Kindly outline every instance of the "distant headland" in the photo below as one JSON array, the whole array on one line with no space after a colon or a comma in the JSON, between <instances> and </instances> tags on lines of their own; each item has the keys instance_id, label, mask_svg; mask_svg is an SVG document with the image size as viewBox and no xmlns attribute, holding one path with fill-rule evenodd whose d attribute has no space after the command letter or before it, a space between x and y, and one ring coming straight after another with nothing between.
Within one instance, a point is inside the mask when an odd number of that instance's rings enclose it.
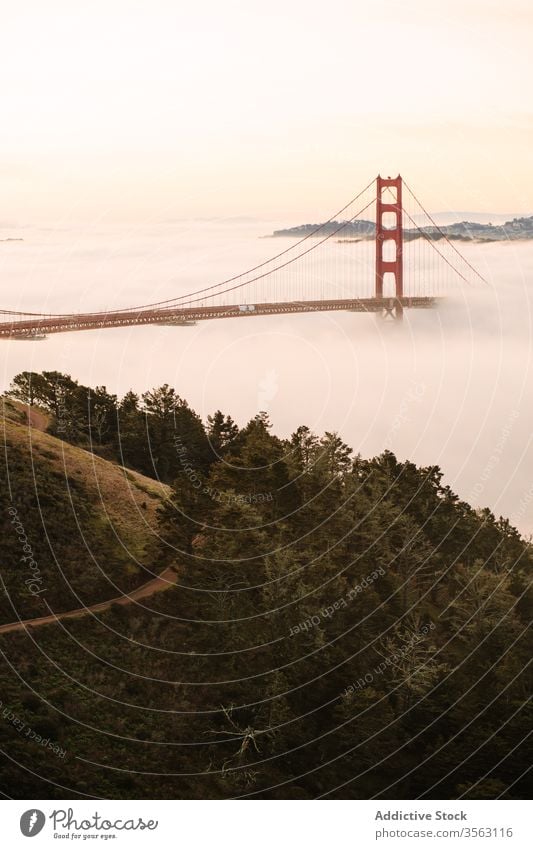
<instances>
[{"instance_id":1,"label":"distant headland","mask_svg":"<svg viewBox=\"0 0 533 849\"><path fill-rule=\"evenodd\" d=\"M416 227L404 229L403 234L405 242L420 238L425 238L437 241L443 238L462 241L488 242L533 239L533 216L515 218L500 225L490 223L484 224L466 221L440 226ZM322 225L316 224L306 224L274 231L270 237L282 237L299 238L312 235L316 232L317 237L338 235L338 240L342 242L356 242L366 239L372 239L375 235L375 222L365 220L356 221L330 221Z\"/></svg>"}]
</instances>

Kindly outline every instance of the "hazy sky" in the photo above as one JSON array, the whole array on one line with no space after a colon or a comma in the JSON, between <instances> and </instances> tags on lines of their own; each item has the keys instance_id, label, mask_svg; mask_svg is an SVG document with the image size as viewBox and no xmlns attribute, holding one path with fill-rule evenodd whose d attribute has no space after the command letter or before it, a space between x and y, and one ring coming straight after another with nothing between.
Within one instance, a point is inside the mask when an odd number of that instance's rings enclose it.
<instances>
[{"instance_id":1,"label":"hazy sky","mask_svg":"<svg viewBox=\"0 0 533 849\"><path fill-rule=\"evenodd\" d=\"M447 0L446 4L422 0L339 0L331 5L321 0L229 0L192 3L181 0L97 0L84 4L63 0L23 0L3 7L0 34L2 132L0 137L1 225L14 225L51 219L101 216L139 220L208 215L320 215L335 208L377 173L403 173L432 209L533 212L533 111L531 104L533 8L529 0Z\"/></svg>"}]
</instances>

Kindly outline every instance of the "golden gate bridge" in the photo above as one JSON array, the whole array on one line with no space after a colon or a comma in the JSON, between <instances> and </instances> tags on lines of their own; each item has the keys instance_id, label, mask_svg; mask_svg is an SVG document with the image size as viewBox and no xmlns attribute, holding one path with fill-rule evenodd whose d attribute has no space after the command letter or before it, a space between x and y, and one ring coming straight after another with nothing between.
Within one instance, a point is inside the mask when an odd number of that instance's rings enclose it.
<instances>
[{"instance_id":1,"label":"golden gate bridge","mask_svg":"<svg viewBox=\"0 0 533 849\"><path fill-rule=\"evenodd\" d=\"M0 338L37 339L53 333L145 325L190 325L202 320L301 313L343 311L374 313L394 320L401 320L406 309L429 309L454 286L486 281L436 223L400 175L394 178L378 176L328 220L308 230L297 241L268 259L236 275L192 292L157 302L118 309L75 313L47 313L1 310Z\"/></svg>"}]
</instances>

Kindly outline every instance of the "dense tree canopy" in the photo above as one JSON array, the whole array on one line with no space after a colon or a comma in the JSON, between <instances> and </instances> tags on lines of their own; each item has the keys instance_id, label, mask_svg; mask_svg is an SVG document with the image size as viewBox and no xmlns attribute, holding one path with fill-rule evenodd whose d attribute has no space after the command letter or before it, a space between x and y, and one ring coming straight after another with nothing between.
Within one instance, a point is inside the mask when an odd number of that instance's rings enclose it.
<instances>
[{"instance_id":1,"label":"dense tree canopy","mask_svg":"<svg viewBox=\"0 0 533 849\"><path fill-rule=\"evenodd\" d=\"M386 451L371 460L356 456L337 433L314 434L304 424L285 440L274 435L267 415L261 412L240 430L229 416L217 410L205 423L167 384L139 397L130 392L119 402L102 387L92 391L56 373L16 377L11 393L27 403L41 404L52 414L51 431L173 485L148 551L155 571L176 563L180 584L142 606L125 607L101 616L101 623L74 621L67 632L44 628L37 641L49 660L39 667L36 645L23 636L2 638L8 661L25 667L24 683L9 675L3 691L22 715L52 721L63 746L86 760L53 761L47 775L75 792L109 796L309 798L524 797L527 793L527 737L531 724L530 624L532 548L506 520L466 504L445 484L438 466L419 467ZM2 782L18 782L28 796L65 795L5 761ZM20 761L43 776L44 756L20 749ZM46 700L27 705L27 686ZM65 409L70 426L63 434L58 427ZM4 726L0 732L18 747L16 735ZM72 681L50 664L76 672ZM53 381L67 388L59 401Z\"/></svg>"}]
</instances>

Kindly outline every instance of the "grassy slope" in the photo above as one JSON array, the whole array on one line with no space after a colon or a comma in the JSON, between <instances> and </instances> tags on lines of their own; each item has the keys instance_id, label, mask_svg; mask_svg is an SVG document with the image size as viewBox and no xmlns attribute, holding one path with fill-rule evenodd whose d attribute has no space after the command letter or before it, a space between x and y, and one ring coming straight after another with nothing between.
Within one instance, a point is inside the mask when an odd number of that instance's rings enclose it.
<instances>
[{"instance_id":1,"label":"grassy slope","mask_svg":"<svg viewBox=\"0 0 533 849\"><path fill-rule=\"evenodd\" d=\"M26 406L2 398L0 421L3 447L0 475L2 479L2 509L0 524L4 541L1 566L3 577L17 601L17 611L23 616L41 615L47 612L43 607L43 599L31 598L19 578L26 575L27 567L20 563L21 547L7 510L14 504L40 569L49 577L46 599L55 611L79 605L57 574L62 571L88 604L118 595L114 584L127 591L152 577L143 566L157 572L146 559L157 525L157 510L168 493L168 487L133 471L128 470L43 432L48 422L46 413L33 409L29 418ZM14 618L4 603L0 621L10 621Z\"/></svg>"}]
</instances>

